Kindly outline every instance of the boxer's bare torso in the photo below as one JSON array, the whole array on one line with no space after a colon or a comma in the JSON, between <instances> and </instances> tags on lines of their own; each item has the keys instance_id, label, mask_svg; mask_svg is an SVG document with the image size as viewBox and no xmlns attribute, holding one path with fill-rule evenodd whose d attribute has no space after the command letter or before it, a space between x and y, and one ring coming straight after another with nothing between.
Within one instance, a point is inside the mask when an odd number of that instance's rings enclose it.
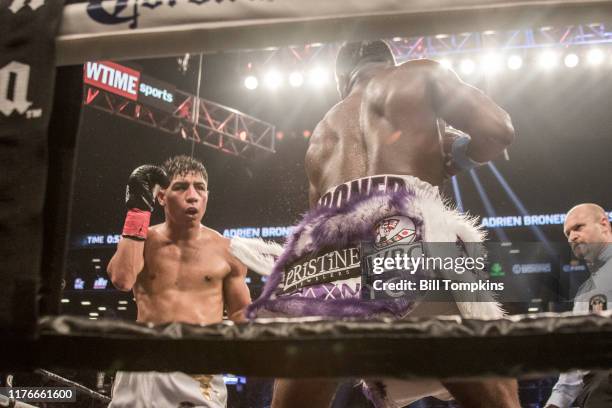
<instances>
[{"instance_id":1,"label":"boxer's bare torso","mask_svg":"<svg viewBox=\"0 0 612 408\"><path fill-rule=\"evenodd\" d=\"M133 290L138 308L138 321L155 323L178 322L197 324L207 324L219 322L223 319L224 299L224 281L231 278L233 260L229 252L229 241L214 231L202 226L198 237L189 241L179 240L172 240L169 236L164 224L153 226L149 231L144 250L145 264L135 283Z\"/></svg>"},{"instance_id":2,"label":"boxer's bare torso","mask_svg":"<svg viewBox=\"0 0 612 408\"><path fill-rule=\"evenodd\" d=\"M348 96L329 111L313 132L306 156L306 169L310 184L310 202L312 207L322 194L332 187L355 178L379 174L399 174L415 176L434 185L441 185L445 178L444 155L439 121L443 120L473 136L469 154L477 161L486 161L498 155L512 139L513 131L508 115L478 90L460 81L454 73L429 60L408 61L398 67L377 65L364 68L363 80L357 82Z\"/></svg>"},{"instance_id":3,"label":"boxer's bare torso","mask_svg":"<svg viewBox=\"0 0 612 408\"><path fill-rule=\"evenodd\" d=\"M125 238L120 241L115 254L108 265L108 272L114 285L122 291L133 290L138 310L137 321L159 324L174 322L197 324L208 324L221 322L226 309L229 320L244 321L244 310L251 300L245 280L247 268L230 253L229 240L213 230L202 225L201 221L205 213L208 199L207 183L201 174L192 173L174 176L168 187L158 193L158 199L165 210L165 222L149 229L144 242Z\"/></svg>"}]
</instances>

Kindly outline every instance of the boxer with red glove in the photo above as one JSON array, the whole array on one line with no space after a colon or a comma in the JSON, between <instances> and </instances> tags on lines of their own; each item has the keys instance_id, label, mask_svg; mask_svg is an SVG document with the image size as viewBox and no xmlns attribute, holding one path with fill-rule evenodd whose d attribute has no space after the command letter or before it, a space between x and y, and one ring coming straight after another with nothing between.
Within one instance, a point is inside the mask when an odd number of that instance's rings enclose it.
<instances>
[{"instance_id":1,"label":"boxer with red glove","mask_svg":"<svg viewBox=\"0 0 612 408\"><path fill-rule=\"evenodd\" d=\"M126 188L126 206L128 210L125 221L122 234L123 237L139 241L144 241L147 235L151 214L154 208L155 198L154 193L156 185L162 188L167 188L169 184L168 176L164 170L160 167L152 165L144 165L135 169L130 176Z\"/></svg>"},{"instance_id":2,"label":"boxer with red glove","mask_svg":"<svg viewBox=\"0 0 612 408\"><path fill-rule=\"evenodd\" d=\"M192 157L180 155L167 159L162 168L149 165L138 167L130 176L126 193L128 211L121 241L107 267L107 271L114 286L121 291L132 291L137 309L137 321L150 324L165 324L176 322L198 325L215 324L223 321L225 310L229 319L239 322L244 320L244 310L251 300L246 280L247 269L230 251L230 240L202 223L209 197L207 172L203 164ZM227 394L222 375L202 375L194 377L178 372L163 373L155 372L118 372L113 387L113 400L109 408L125 408L159 406L172 407L185 405L212 408L227 407ZM156 198L163 209L165 221L148 227ZM156 194L155 185L160 185L163 189Z\"/></svg>"}]
</instances>

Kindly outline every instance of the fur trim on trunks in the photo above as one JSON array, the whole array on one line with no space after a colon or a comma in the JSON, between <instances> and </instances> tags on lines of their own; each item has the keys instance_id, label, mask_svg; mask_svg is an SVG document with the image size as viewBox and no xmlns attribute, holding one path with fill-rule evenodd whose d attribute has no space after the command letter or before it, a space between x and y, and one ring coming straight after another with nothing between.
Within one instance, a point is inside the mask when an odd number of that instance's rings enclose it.
<instances>
[{"instance_id":1,"label":"fur trim on trunks","mask_svg":"<svg viewBox=\"0 0 612 408\"><path fill-rule=\"evenodd\" d=\"M290 264L307 254L315 253L327 247L343 248L360 241L371 238L374 225L382 218L399 215L403 215L411 218L420 232L420 239L426 242L482 242L485 234L478 228L476 218L468 217L446 206L436 188L415 178L415 186L409 184L404 188L392 193L377 192L356 197L340 208L318 207L308 212L300 223L295 227L273 269L260 297L249 306L247 313L249 318L254 318L260 309L292 316L306 316L355 317L370 318L380 314L390 314L396 317L400 317L411 309L412 303L404 299L394 300L384 300L338 299L326 300L288 296L276 296L275 292L282 280L285 266ZM502 317L503 313L496 302L492 301L456 302L463 317L489 319Z\"/></svg>"}]
</instances>

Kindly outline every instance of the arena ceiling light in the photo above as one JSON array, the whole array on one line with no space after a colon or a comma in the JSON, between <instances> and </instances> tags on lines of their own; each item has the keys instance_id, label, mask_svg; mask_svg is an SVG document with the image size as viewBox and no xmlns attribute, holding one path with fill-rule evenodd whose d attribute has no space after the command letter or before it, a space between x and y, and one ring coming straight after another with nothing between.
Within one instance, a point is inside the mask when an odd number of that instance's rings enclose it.
<instances>
[{"instance_id":1,"label":"arena ceiling light","mask_svg":"<svg viewBox=\"0 0 612 408\"><path fill-rule=\"evenodd\" d=\"M309 81L311 85L318 87L325 85L328 81L328 75L327 71L320 67L314 67L309 73Z\"/></svg>"},{"instance_id":2,"label":"arena ceiling light","mask_svg":"<svg viewBox=\"0 0 612 408\"><path fill-rule=\"evenodd\" d=\"M70 303L70 299L64 298L62 298L61 301L61 303Z\"/></svg>"},{"instance_id":3,"label":"arena ceiling light","mask_svg":"<svg viewBox=\"0 0 612 408\"><path fill-rule=\"evenodd\" d=\"M289 83L292 87L296 88L301 87L304 82L304 78L301 72L292 72L289 76Z\"/></svg>"},{"instance_id":4,"label":"arena ceiling light","mask_svg":"<svg viewBox=\"0 0 612 408\"><path fill-rule=\"evenodd\" d=\"M251 90L255 90L258 86L258 81L256 77L251 75L249 76L247 76L244 81L244 85L247 89Z\"/></svg>"},{"instance_id":5,"label":"arena ceiling light","mask_svg":"<svg viewBox=\"0 0 612 408\"><path fill-rule=\"evenodd\" d=\"M588 51L587 56L587 60L590 65L599 65L604 61L605 57L605 56L602 50L598 49L592 49Z\"/></svg>"},{"instance_id":6,"label":"arena ceiling light","mask_svg":"<svg viewBox=\"0 0 612 408\"><path fill-rule=\"evenodd\" d=\"M439 61L439 62L441 66L447 69L452 69L452 67L453 65L451 60L447 58L444 58Z\"/></svg>"},{"instance_id":7,"label":"arena ceiling light","mask_svg":"<svg viewBox=\"0 0 612 408\"><path fill-rule=\"evenodd\" d=\"M558 55L555 51L547 50L541 53L538 58L538 64L542 69L549 70L555 68L558 64Z\"/></svg>"},{"instance_id":8,"label":"arena ceiling light","mask_svg":"<svg viewBox=\"0 0 612 408\"><path fill-rule=\"evenodd\" d=\"M496 73L501 69L502 65L502 60L500 55L491 53L492 54L487 54L482 57L480 61L480 67L483 72L490 74Z\"/></svg>"},{"instance_id":9,"label":"arena ceiling light","mask_svg":"<svg viewBox=\"0 0 612 408\"><path fill-rule=\"evenodd\" d=\"M579 58L576 54L570 53L565 56L564 61L565 66L569 68L573 68L577 66L579 62Z\"/></svg>"},{"instance_id":10,"label":"arena ceiling light","mask_svg":"<svg viewBox=\"0 0 612 408\"><path fill-rule=\"evenodd\" d=\"M92 304L91 303L90 301L81 301L80 304L84 306L88 306Z\"/></svg>"},{"instance_id":11,"label":"arena ceiling light","mask_svg":"<svg viewBox=\"0 0 612 408\"><path fill-rule=\"evenodd\" d=\"M521 68L523 64L523 60L521 56L517 55L511 55L508 59L507 61L507 65L510 70L517 70Z\"/></svg>"},{"instance_id":12,"label":"arena ceiling light","mask_svg":"<svg viewBox=\"0 0 612 408\"><path fill-rule=\"evenodd\" d=\"M283 79L282 75L276 70L271 70L269 71L268 71L264 78L264 82L267 88L272 89L270 90L275 90L277 89L282 85Z\"/></svg>"},{"instance_id":13,"label":"arena ceiling light","mask_svg":"<svg viewBox=\"0 0 612 408\"><path fill-rule=\"evenodd\" d=\"M476 67L474 61L468 58L469 59L463 59L460 64L460 69L462 73L467 75L472 74L475 70Z\"/></svg>"}]
</instances>

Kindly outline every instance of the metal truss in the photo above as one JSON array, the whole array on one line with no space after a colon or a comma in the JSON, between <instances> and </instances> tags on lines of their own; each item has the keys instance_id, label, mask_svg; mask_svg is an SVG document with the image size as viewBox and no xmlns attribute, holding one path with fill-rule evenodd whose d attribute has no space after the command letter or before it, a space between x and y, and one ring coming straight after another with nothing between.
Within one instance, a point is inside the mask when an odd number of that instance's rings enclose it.
<instances>
[{"instance_id":1,"label":"metal truss","mask_svg":"<svg viewBox=\"0 0 612 408\"><path fill-rule=\"evenodd\" d=\"M608 31L604 24L597 23L586 25L579 25L563 27L544 27L505 31L488 31L472 33L448 34L439 34L434 36L407 38L395 38L389 41L399 61L424 57L432 57L466 53L476 53L493 50L511 50L541 48L565 47L612 43L612 32Z\"/></svg>"},{"instance_id":2,"label":"metal truss","mask_svg":"<svg viewBox=\"0 0 612 408\"><path fill-rule=\"evenodd\" d=\"M177 108L172 112L165 112L85 84L85 90L83 104L151 127L216 149L232 155L246 157L257 150L275 153L275 126L230 108L201 98L197 102L195 96L183 92L177 91Z\"/></svg>"},{"instance_id":3,"label":"metal truss","mask_svg":"<svg viewBox=\"0 0 612 408\"><path fill-rule=\"evenodd\" d=\"M398 37L388 39L398 62L425 57L432 58L466 53L476 53L492 50L508 50L542 48L581 46L612 43L612 28L602 23L593 24L552 27L529 28L505 31L468 32L456 34L439 34L430 36L412 37L408 38ZM283 47L262 52L258 50L261 59L252 62L266 65L281 62L287 62L309 66L318 62L328 63L333 60L340 45L339 43L323 44L318 43L301 46Z\"/></svg>"}]
</instances>

